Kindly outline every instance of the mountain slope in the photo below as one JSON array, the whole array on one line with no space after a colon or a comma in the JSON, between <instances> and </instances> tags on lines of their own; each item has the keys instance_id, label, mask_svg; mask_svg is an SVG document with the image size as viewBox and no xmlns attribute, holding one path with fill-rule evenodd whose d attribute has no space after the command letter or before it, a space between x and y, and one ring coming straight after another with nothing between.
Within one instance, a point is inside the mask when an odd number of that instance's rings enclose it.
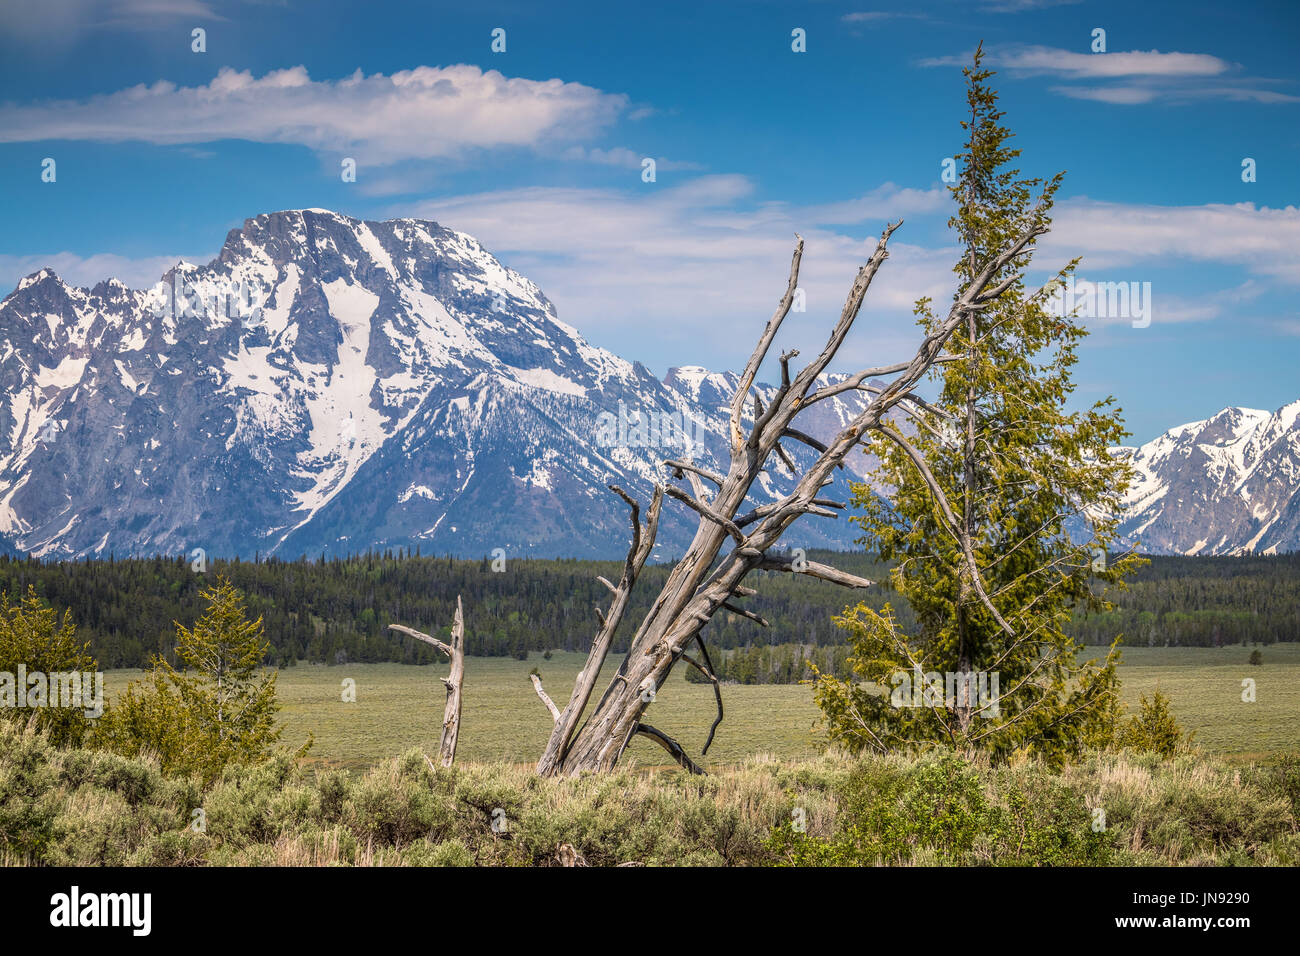
<instances>
[{"instance_id":1,"label":"mountain slope","mask_svg":"<svg viewBox=\"0 0 1300 956\"><path fill-rule=\"evenodd\" d=\"M361 221L323 210L292 210L257 216L229 234L218 257L204 266L180 262L151 290L131 290L112 278L90 289L71 288L48 269L26 277L0 305L0 549L63 558L116 554L315 555L403 547L460 555L622 557L628 536L626 507L605 487L613 481L645 500L665 458L690 457L715 470L724 458L726 421L736 376L695 367L672 368L662 382L643 366L591 345L564 323L536 284L499 263L475 239L426 220ZM1300 406L1300 401L1273 413L1231 408L1128 451L1140 471L1120 530L1148 551L1183 553L1277 552L1300 548ZM786 539L792 547L846 547L858 533L843 515L838 521L802 517ZM812 406L800 428L825 440L863 407L855 391ZM692 513L671 503L665 507L656 559L682 552L696 524ZM791 478L775 461L753 491L755 504L787 493ZM870 459L855 453L829 493L847 501L849 481L866 474ZM802 464L816 453L792 442L788 450Z\"/></svg>"},{"instance_id":2,"label":"mountain slope","mask_svg":"<svg viewBox=\"0 0 1300 956\"><path fill-rule=\"evenodd\" d=\"M1206 420L1182 425L1137 448L1128 449L1140 477L1126 497L1125 517L1120 530L1127 538L1139 540L1144 550L1180 554L1275 553L1300 549L1300 404L1299 400L1273 412L1231 407Z\"/></svg>"},{"instance_id":3,"label":"mountain slope","mask_svg":"<svg viewBox=\"0 0 1300 956\"><path fill-rule=\"evenodd\" d=\"M683 422L698 460L716 466L724 429L721 392L735 379L695 369L674 369L662 383L645 368L584 342L529 280L501 265L472 238L427 221L363 222L320 209L260 215L230 233L219 256L205 267L180 262L150 291L133 291L111 279L92 290L70 288L48 269L27 278L0 306L0 537L21 550L56 558L130 553L311 554L417 546L434 553L617 556L626 548L626 509L604 486L614 481L645 497L663 458L684 455ZM855 536L850 524L804 518L793 537L806 546L843 546ZM665 508L660 555L682 550L695 523L677 508ZM825 429L862 406L857 395L826 402L817 412ZM603 422L622 416L627 442L593 440ZM764 477L762 494L783 494L789 482L779 469ZM680 427L640 435L636 423L666 416ZM803 461L812 451L791 449Z\"/></svg>"}]
</instances>

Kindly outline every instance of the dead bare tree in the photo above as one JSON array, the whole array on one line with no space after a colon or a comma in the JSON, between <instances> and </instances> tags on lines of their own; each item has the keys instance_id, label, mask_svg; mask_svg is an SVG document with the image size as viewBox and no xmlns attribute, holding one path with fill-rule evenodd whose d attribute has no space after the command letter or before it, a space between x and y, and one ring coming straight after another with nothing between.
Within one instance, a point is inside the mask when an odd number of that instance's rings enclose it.
<instances>
[{"instance_id":1,"label":"dead bare tree","mask_svg":"<svg viewBox=\"0 0 1300 956\"><path fill-rule=\"evenodd\" d=\"M619 487L609 486L631 509L632 540L619 584L600 579L613 595L608 611L597 610L599 629L564 710L551 706L556 723L536 771L546 776L612 770L635 733L643 734L665 748L684 768L698 771L678 742L643 722L642 717L678 659L700 668L717 685L711 667L686 655L689 645L705 646L699 632L719 609L758 619L734 602L757 592L742 583L752 570L802 573L853 588L868 587L869 581L825 565L791 561L770 552L797 517L807 514L832 517L846 505L819 496L849 452L874 430L903 446L932 492L940 524L959 541L969 585L1003 628L1010 631L985 593L970 542L923 459L902 434L882 423L884 414L903 401L914 414L932 410L911 391L934 364L951 359L941 353L955 328L1002 293L1013 280L1006 278L990 289L990 281L1008 267L1020 269L1026 248L1047 229L1040 209L1029 229L1008 247L989 258L953 302L945 321L927 336L909 361L869 369L812 390L844 342L873 279L887 257L888 241L901 222L886 226L870 258L858 272L838 320L819 356L794 376L788 366L796 351L780 355L781 384L766 409L753 388L759 370L792 304L798 283L804 241L797 236L786 290L741 375L730 405L730 463L725 475L686 461L665 461L675 479L689 481L691 492L674 485L656 486L644 523L638 503ZM581 725L632 589L653 546L665 492L699 514L698 530L633 636L627 656ZM793 427L798 413L819 401L855 389L869 396L867 406L826 445ZM793 490L783 498L739 515L752 486L774 454L799 478ZM813 447L820 455L801 475L781 441L796 441ZM753 417L748 435L742 426L744 408L752 402ZM884 388L867 384L869 380L896 375ZM549 702L536 677L538 693Z\"/></svg>"},{"instance_id":2,"label":"dead bare tree","mask_svg":"<svg viewBox=\"0 0 1300 956\"><path fill-rule=\"evenodd\" d=\"M447 655L451 663L449 675L441 680L446 688L446 700L440 746L440 762L442 767L450 767L453 763L457 746L460 720L464 671L464 626L461 599L458 595L456 612L452 628L450 645L427 634L405 626L392 624L389 628L420 640L433 646Z\"/></svg>"}]
</instances>

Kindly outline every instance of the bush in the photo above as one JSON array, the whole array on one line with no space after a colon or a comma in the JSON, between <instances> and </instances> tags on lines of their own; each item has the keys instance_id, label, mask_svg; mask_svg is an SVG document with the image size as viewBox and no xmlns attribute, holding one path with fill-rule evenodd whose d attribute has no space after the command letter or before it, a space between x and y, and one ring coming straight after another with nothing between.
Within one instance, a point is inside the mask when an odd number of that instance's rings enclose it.
<instances>
[{"instance_id":1,"label":"bush","mask_svg":"<svg viewBox=\"0 0 1300 956\"><path fill-rule=\"evenodd\" d=\"M29 586L26 598L12 604L7 593L0 593L0 672L8 676L0 689L0 718L21 724L32 721L59 746L80 744L91 724L85 714L87 707L52 706L59 691L47 686L45 702L51 706L26 707L27 686L18 687L16 677L21 667L28 675L39 673L50 679L56 674L76 673L84 675L80 685L83 703L93 704L94 686L84 679L98 671L98 666L87 650L88 644L78 644L70 614L66 612L61 623L52 609L38 597L34 588Z\"/></svg>"},{"instance_id":2,"label":"bush","mask_svg":"<svg viewBox=\"0 0 1300 956\"><path fill-rule=\"evenodd\" d=\"M1163 757L1171 757L1183 746L1190 744L1192 737L1190 733L1184 734L1170 711L1168 699L1157 689L1149 700L1145 694L1141 696L1139 713L1128 720L1117 735L1116 743L1121 747L1158 754Z\"/></svg>"},{"instance_id":3,"label":"bush","mask_svg":"<svg viewBox=\"0 0 1300 956\"><path fill-rule=\"evenodd\" d=\"M360 774L307 767L283 754L261 764L228 766L212 784L163 776L156 761L52 746L45 732L0 722L0 859L10 864L105 866L300 865L556 865L560 844L567 844L590 865L865 865L876 864L1050 865L1263 863L1288 866L1300 861L1300 760L1237 769L1189 752L1167 759L1153 753L1094 753L1059 774L1035 762L993 767L969 764L950 753L875 757L854 761L839 753L790 765L761 757L704 779L678 771L541 779L524 767L487 763L432 769L416 750ZM1105 809L1105 827L1093 830L1095 809ZM506 825L493 829L494 812Z\"/></svg>"}]
</instances>

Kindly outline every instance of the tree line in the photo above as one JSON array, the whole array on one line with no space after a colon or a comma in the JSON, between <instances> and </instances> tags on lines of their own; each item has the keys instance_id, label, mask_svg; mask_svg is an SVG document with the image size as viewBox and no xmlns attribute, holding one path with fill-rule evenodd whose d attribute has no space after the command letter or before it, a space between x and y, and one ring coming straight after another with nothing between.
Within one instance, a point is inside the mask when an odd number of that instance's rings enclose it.
<instances>
[{"instance_id":1,"label":"tree line","mask_svg":"<svg viewBox=\"0 0 1300 956\"><path fill-rule=\"evenodd\" d=\"M426 644L388 632L389 623L402 623L446 638L460 593L466 603L466 652L473 656L525 656L547 650L586 651L597 623L593 608L608 596L596 575L618 578L619 562L506 558L505 571L493 571L490 559L468 560L385 551L325 560L213 561L199 574L183 556L66 562L0 556L0 591L19 598L30 585L60 615L71 610L77 636L105 668L145 667L153 653L175 663L175 621L194 621L205 609L200 594L221 573L246 596L250 613L263 618L268 643L266 664L370 662L432 663L436 655ZM1107 644L1121 633L1128 645L1208 646L1300 640L1300 553L1252 557L1156 557L1129 578L1127 590L1109 590L1114 611L1076 615L1069 632L1085 644ZM887 566L862 553L807 552L808 560L829 562L879 583L856 593L803 576L759 571L751 577L759 592L746 606L769 622L769 627L723 611L703 633L710 646L720 651L786 645L845 647L845 634L830 620L858 596L877 609L890 602L901 628L913 625L911 607L889 588ZM639 620L668 572L665 566L647 566L627 617ZM614 652L625 652L630 627L616 638Z\"/></svg>"}]
</instances>

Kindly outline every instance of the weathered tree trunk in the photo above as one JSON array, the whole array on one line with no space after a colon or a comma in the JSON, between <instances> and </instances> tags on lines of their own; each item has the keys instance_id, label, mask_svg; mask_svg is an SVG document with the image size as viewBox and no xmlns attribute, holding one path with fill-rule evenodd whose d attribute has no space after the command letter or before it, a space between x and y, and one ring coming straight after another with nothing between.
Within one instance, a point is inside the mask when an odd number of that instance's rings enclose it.
<instances>
[{"instance_id":1,"label":"weathered tree trunk","mask_svg":"<svg viewBox=\"0 0 1300 956\"><path fill-rule=\"evenodd\" d=\"M864 370L837 383L812 390L846 338L874 276L886 258L888 240L899 224L888 226L855 279L840 317L819 357L792 378L788 363L798 352L780 355L781 385L768 409L750 389L797 291L803 241L797 237L787 289L741 375L730 408L730 464L725 475L686 461L665 461L674 478L690 482L692 494L676 486L656 487L644 525L638 504L620 488L610 487L630 505L633 537L619 585L600 579L614 595L607 613L596 610L601 625L567 705L560 712L537 770L543 776L612 770L634 734L641 733L665 747L684 768L698 770L678 743L641 720L676 662L683 657L715 681L711 671L684 654L693 641L703 647L700 631L720 608L757 619L733 602L756 592L742 584L752 570L774 570L804 574L850 587L865 588L872 582L814 562L795 562L770 552L795 520L805 514L832 517L846 505L818 496L849 453L873 430L899 444L919 471L934 497L939 524L959 542L974 593L1004 629L1010 631L985 594L968 537L918 451L882 417L902 401L914 412L942 414L911 392L934 363L953 360L941 354L955 328L1007 288L1006 280L988 289L993 276L1016 261L1033 238L1047 230L1038 216L1032 228L980 268L954 302L944 322L923 340L910 361ZM579 728L634 584L653 546L663 494L683 502L700 516L698 531L633 636L627 657ZM797 414L816 402L855 388L871 396L864 410L826 445L792 426ZM775 455L796 476L799 470L780 443L785 439L809 445L821 453L786 497L739 514L755 481ZM742 427L744 408L752 401L753 415L748 436ZM882 388L867 383L874 378L897 376ZM711 496L703 485L706 479L716 487Z\"/></svg>"},{"instance_id":2,"label":"weathered tree trunk","mask_svg":"<svg viewBox=\"0 0 1300 956\"><path fill-rule=\"evenodd\" d=\"M464 626L461 599L458 595L456 612L452 628L450 645L422 632L400 625L389 625L390 629L409 635L430 644L447 655L450 660L450 673L442 681L446 688L446 699L442 732L440 740L440 762L442 767L449 767L453 764L457 747L461 711L464 670Z\"/></svg>"}]
</instances>

